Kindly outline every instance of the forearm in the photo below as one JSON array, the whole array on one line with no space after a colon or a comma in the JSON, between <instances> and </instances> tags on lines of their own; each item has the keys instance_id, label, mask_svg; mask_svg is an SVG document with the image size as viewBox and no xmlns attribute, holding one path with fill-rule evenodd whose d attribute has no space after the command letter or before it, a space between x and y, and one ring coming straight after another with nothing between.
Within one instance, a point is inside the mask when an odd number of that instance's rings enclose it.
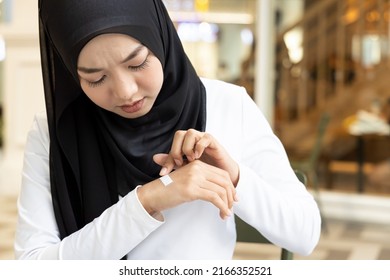
<instances>
[{"instance_id":1,"label":"forearm","mask_svg":"<svg viewBox=\"0 0 390 280\"><path fill-rule=\"evenodd\" d=\"M24 259L120 259L135 247L151 233L163 223L156 220L148 214L139 202L134 190L116 204L109 208L93 221L78 231L61 240L57 237L55 232L51 232L50 235L39 230L36 225L31 224L31 221L27 216L20 230L26 229L25 233L32 232L31 238L22 238L26 235L22 232L19 233L16 240L16 247L17 258ZM26 228L30 222L30 229ZM53 224L49 227L53 228Z\"/></svg>"},{"instance_id":2,"label":"forearm","mask_svg":"<svg viewBox=\"0 0 390 280\"><path fill-rule=\"evenodd\" d=\"M239 183L237 187L237 193L240 199L238 203L235 204L234 211L238 216L250 224L263 234L268 240L280 246L302 255L309 255L318 242L320 234L321 222L318 208L316 202L310 194L300 182L289 174L281 171L279 178L266 177L262 177L249 168L244 166L240 166L241 173Z\"/></svg>"}]
</instances>

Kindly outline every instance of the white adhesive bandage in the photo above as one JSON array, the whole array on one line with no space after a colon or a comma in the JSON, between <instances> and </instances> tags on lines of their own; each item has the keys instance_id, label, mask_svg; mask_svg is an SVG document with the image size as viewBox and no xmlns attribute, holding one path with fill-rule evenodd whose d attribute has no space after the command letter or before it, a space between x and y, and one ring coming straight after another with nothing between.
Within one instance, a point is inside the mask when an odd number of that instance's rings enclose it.
<instances>
[{"instance_id":1,"label":"white adhesive bandage","mask_svg":"<svg viewBox=\"0 0 390 280\"><path fill-rule=\"evenodd\" d=\"M173 181L169 175L165 175L159 178L160 180L164 185L165 186L167 186L173 182Z\"/></svg>"}]
</instances>

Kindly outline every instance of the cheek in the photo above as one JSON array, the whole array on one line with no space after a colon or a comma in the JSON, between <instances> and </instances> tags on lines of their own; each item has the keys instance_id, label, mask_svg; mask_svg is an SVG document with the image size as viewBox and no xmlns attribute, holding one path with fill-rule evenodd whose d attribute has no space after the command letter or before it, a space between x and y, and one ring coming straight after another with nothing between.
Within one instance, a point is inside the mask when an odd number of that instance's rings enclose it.
<instances>
[{"instance_id":1,"label":"cheek","mask_svg":"<svg viewBox=\"0 0 390 280\"><path fill-rule=\"evenodd\" d=\"M98 88L92 88L88 87L81 85L83 86L81 86L85 95L94 103L99 106L104 108L107 104L106 105L105 95L101 92L102 90Z\"/></svg>"},{"instance_id":2,"label":"cheek","mask_svg":"<svg viewBox=\"0 0 390 280\"><path fill-rule=\"evenodd\" d=\"M162 87L163 81L163 76L161 75L154 75L154 77L153 78L149 80L150 88L150 89L158 94L160 91Z\"/></svg>"},{"instance_id":3,"label":"cheek","mask_svg":"<svg viewBox=\"0 0 390 280\"><path fill-rule=\"evenodd\" d=\"M153 92L156 97L160 92L164 79L164 74L160 61L155 57L153 57L151 61L150 66L146 71L142 73L142 78L144 87L148 89L149 92Z\"/></svg>"},{"instance_id":4,"label":"cheek","mask_svg":"<svg viewBox=\"0 0 390 280\"><path fill-rule=\"evenodd\" d=\"M145 74L146 79L146 83L151 91L155 92L156 96L157 96L160 91L161 90L164 78L164 76L162 68L160 63L158 63L146 76Z\"/></svg>"}]
</instances>

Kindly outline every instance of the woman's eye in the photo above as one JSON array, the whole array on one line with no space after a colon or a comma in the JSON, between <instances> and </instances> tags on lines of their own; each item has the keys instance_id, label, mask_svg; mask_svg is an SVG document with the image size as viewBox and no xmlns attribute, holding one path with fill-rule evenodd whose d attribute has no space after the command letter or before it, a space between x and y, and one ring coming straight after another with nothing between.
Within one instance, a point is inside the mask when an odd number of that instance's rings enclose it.
<instances>
[{"instance_id":1,"label":"woman's eye","mask_svg":"<svg viewBox=\"0 0 390 280\"><path fill-rule=\"evenodd\" d=\"M128 66L128 69L135 71L139 71L144 69L148 66L149 60L148 61L149 55L150 54L148 54L145 59L141 64L134 66Z\"/></svg>"},{"instance_id":2,"label":"woman's eye","mask_svg":"<svg viewBox=\"0 0 390 280\"><path fill-rule=\"evenodd\" d=\"M105 80L106 76L103 76L102 78L96 81L90 82L92 81L87 81L89 86L92 87L97 87L103 84Z\"/></svg>"}]
</instances>

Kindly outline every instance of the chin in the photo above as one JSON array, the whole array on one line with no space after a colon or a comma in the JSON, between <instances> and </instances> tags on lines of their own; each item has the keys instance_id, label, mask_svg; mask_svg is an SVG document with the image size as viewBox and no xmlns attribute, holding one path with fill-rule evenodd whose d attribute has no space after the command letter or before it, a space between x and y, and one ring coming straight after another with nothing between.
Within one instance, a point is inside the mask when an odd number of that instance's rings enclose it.
<instances>
[{"instance_id":1,"label":"chin","mask_svg":"<svg viewBox=\"0 0 390 280\"><path fill-rule=\"evenodd\" d=\"M135 119L143 116L149 113L150 109L148 110L141 110L137 112L133 113L128 113L121 111L117 112L119 111L113 112L116 114L124 118L131 119Z\"/></svg>"}]
</instances>

